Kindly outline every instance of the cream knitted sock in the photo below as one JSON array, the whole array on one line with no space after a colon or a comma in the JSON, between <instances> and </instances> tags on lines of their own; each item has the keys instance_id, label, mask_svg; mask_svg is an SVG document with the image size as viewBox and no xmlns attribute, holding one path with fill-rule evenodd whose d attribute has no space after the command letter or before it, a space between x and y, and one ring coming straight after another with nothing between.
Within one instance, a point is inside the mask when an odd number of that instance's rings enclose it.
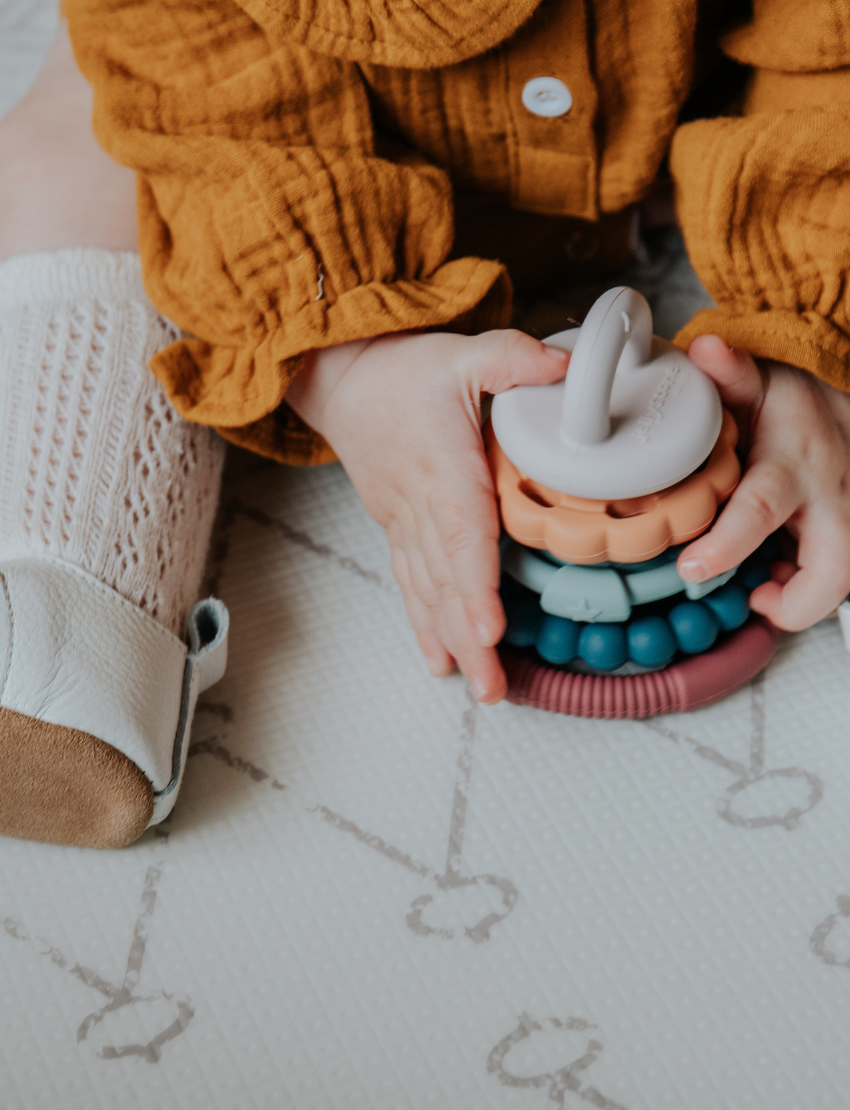
<instances>
[{"instance_id":1,"label":"cream knitted sock","mask_svg":"<svg viewBox=\"0 0 850 1110\"><path fill-rule=\"evenodd\" d=\"M18 256L0 264L0 559L42 553L56 556L88 571L179 636L183 634L188 611L197 599L218 497L224 450L222 442L210 429L181 420L147 365L152 355L178 337L178 330L158 313L145 294L138 255L91 249L75 249Z\"/></svg>"}]
</instances>

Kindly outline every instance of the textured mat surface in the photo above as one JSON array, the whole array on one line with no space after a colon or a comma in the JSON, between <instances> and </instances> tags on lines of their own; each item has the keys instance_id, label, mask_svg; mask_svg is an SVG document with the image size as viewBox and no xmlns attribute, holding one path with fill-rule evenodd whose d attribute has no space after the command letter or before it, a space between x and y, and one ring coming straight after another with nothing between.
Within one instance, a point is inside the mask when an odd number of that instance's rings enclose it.
<instances>
[{"instance_id":1,"label":"textured mat surface","mask_svg":"<svg viewBox=\"0 0 850 1110\"><path fill-rule=\"evenodd\" d=\"M5 1110L164 1110L192 1108L231 1110L536 1110L593 1107L609 1110L825 1110L847 1107L850 1084L850 671L834 621L784 641L763 679L707 711L641 723L576 720L516 706L476 709L460 679L428 679L390 576L383 543L338 467L299 473L234 455L213 572L234 619L230 671L200 707L183 794L170 824L125 851L104 854L0 840L0 1105Z\"/></svg>"},{"instance_id":2,"label":"textured mat surface","mask_svg":"<svg viewBox=\"0 0 850 1110\"><path fill-rule=\"evenodd\" d=\"M458 678L435 682L425 675L389 574L379 531L367 520L339 468L297 473L239 458L231 471L215 572L233 615L232 668L198 715L184 793L170 825L127 851L107 855L0 841L0 890L4 1107L426 1108L661 1107L844 1107L850 1077L850 780L848 668L834 622L785 641L763 680L706 711L639 724L582 721L517 707L475 708Z\"/></svg>"}]
</instances>

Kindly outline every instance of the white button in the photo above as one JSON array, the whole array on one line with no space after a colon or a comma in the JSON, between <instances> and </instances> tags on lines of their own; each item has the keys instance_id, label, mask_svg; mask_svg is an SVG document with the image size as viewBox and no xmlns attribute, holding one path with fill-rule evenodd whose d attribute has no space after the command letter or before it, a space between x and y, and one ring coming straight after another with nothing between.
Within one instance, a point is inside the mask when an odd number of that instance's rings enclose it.
<instances>
[{"instance_id":1,"label":"white button","mask_svg":"<svg viewBox=\"0 0 850 1110\"><path fill-rule=\"evenodd\" d=\"M568 112L572 106L573 99L569 89L562 81L553 77L538 77L528 82L524 87L522 93L522 101L525 107L532 113L540 117L552 118L560 116Z\"/></svg>"}]
</instances>

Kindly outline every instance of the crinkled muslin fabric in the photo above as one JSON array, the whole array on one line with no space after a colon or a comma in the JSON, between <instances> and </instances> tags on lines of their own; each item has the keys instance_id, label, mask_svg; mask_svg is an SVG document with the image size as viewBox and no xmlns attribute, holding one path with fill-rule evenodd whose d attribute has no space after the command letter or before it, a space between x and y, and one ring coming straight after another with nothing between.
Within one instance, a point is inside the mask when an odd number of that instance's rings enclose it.
<instances>
[{"instance_id":1,"label":"crinkled muslin fabric","mask_svg":"<svg viewBox=\"0 0 850 1110\"><path fill-rule=\"evenodd\" d=\"M153 367L180 413L264 454L292 462L322 462L331 452L284 404L287 387L308 350L410 328L450 328L472 332L508 323L513 286L500 240L513 221L535 216L552 221L552 235L607 219L646 196L668 155L688 250L717 307L694 317L678 341L711 331L759 356L790 361L841 388L850 388L850 302L846 277L850 253L850 9L843 0L756 0L745 23L738 5L696 0L464 0L403 5L370 0L138 0L65 0L78 62L96 90L96 132L109 153L138 172L142 254L147 290L159 310L191 334L154 357ZM524 107L523 89L541 75L567 86L573 106L557 117L542 117ZM472 194L505 203L498 219L489 204L458 203Z\"/></svg>"}]
</instances>

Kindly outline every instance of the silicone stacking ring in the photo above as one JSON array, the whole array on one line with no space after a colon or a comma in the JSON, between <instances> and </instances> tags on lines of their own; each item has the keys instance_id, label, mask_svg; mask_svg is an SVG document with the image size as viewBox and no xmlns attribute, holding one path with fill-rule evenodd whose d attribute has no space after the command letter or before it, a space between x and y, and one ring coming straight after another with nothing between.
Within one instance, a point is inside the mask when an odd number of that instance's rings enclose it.
<instances>
[{"instance_id":1,"label":"silicone stacking ring","mask_svg":"<svg viewBox=\"0 0 850 1110\"><path fill-rule=\"evenodd\" d=\"M596 670L613 671L629 661L642 667L659 668L668 665L678 652L694 655L709 650L723 631L732 631L740 627L749 615L748 595L734 580L699 601L683 600L674 606L664 615L644 615L620 622L585 623L542 611L535 595L521 594L503 596L508 620L505 641L515 647L533 647L546 662L556 665L566 665L577 659Z\"/></svg>"},{"instance_id":2,"label":"silicone stacking ring","mask_svg":"<svg viewBox=\"0 0 850 1110\"><path fill-rule=\"evenodd\" d=\"M597 501L578 498L543 487L522 474L503 452L489 423L484 430L487 454L500 502L501 517L507 533L521 545L547 550L564 562L585 565L608 561L626 564L648 560L674 545L692 540L710 526L720 505L732 494L741 474L736 454L737 428L732 415L724 409L720 435L704 466L674 486L660 492L624 501Z\"/></svg>"},{"instance_id":3,"label":"silicone stacking ring","mask_svg":"<svg viewBox=\"0 0 850 1110\"><path fill-rule=\"evenodd\" d=\"M544 663L525 652L502 644L499 649L508 680L508 701L578 717L609 719L646 718L668 713L692 711L719 700L744 686L766 667L775 653L781 632L761 616L752 615L744 626L731 634L711 650L676 663L662 670L633 675L593 675L576 673Z\"/></svg>"}]
</instances>

